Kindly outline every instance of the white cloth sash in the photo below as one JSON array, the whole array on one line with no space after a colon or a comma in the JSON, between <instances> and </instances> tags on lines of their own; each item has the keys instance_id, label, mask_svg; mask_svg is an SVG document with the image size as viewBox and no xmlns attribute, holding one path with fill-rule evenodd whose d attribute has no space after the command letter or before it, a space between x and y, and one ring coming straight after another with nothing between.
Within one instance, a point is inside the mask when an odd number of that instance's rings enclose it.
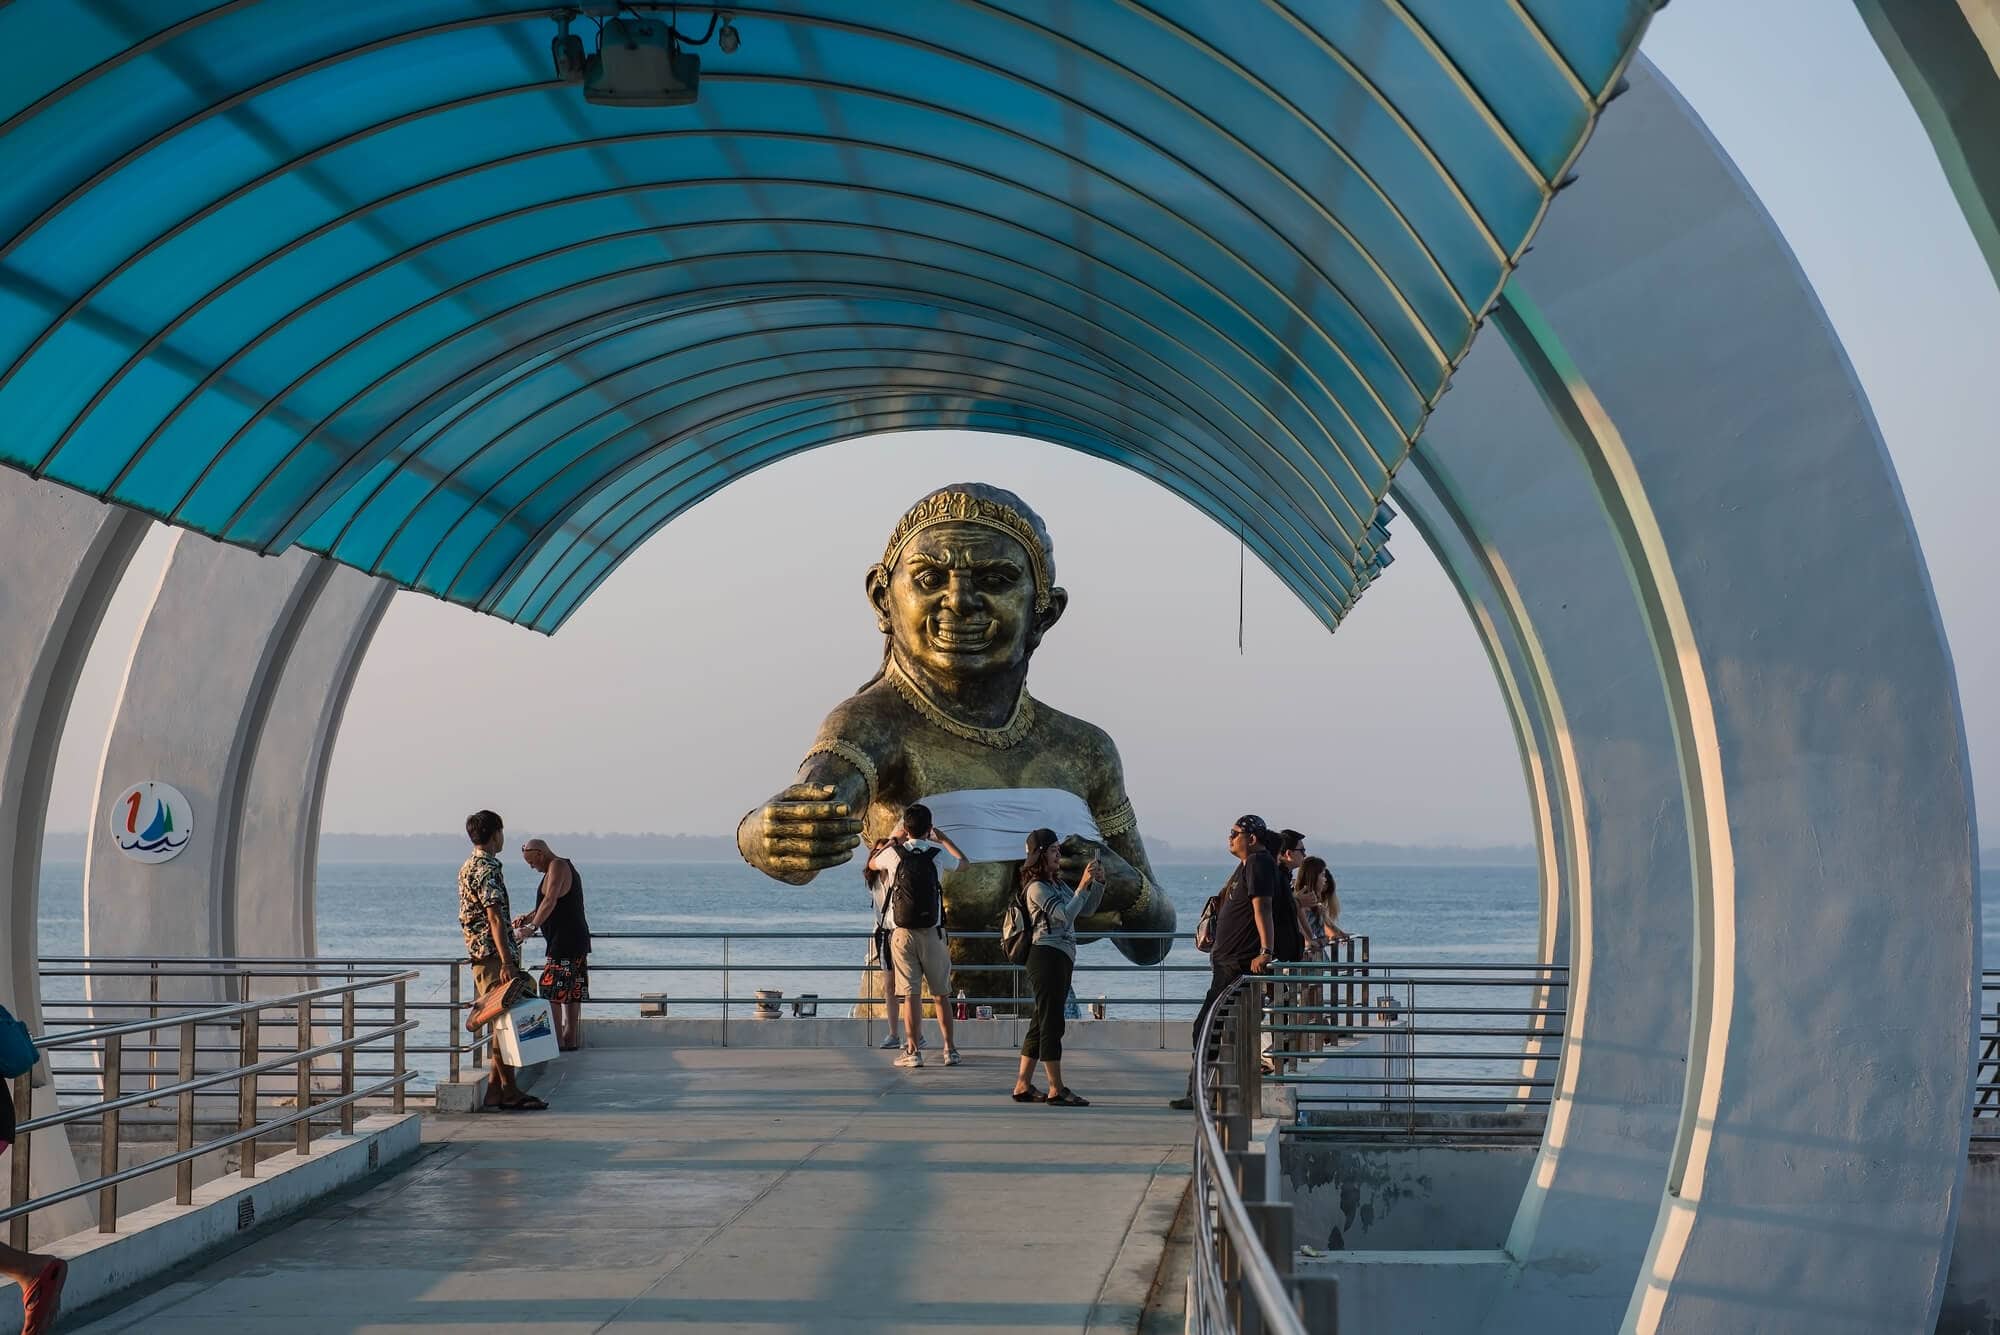
<instances>
[{"instance_id":1,"label":"white cloth sash","mask_svg":"<svg viewBox=\"0 0 2000 1335\"><path fill-rule=\"evenodd\" d=\"M935 826L950 836L970 862L1019 861L1024 857L1026 837L1036 828L1052 828L1061 838L1073 834L1092 840L1102 839L1085 799L1065 790L1046 788L1009 788L1005 789L961 790L924 797Z\"/></svg>"}]
</instances>

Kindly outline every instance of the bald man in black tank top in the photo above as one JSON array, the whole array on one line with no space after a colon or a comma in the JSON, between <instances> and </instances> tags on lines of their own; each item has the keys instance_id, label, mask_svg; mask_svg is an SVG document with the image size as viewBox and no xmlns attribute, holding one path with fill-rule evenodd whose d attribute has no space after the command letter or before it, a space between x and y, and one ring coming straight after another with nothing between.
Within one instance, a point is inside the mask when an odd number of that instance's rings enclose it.
<instances>
[{"instance_id":1,"label":"bald man in black tank top","mask_svg":"<svg viewBox=\"0 0 2000 1335\"><path fill-rule=\"evenodd\" d=\"M551 1004L560 1049L571 1052L581 1047L580 1006L588 997L588 957L592 941L585 913L582 876L570 861L554 854L545 840L529 839L521 849L525 862L542 875L535 912L518 920L515 927L519 941L539 932L547 944L547 958L540 982L540 995Z\"/></svg>"}]
</instances>

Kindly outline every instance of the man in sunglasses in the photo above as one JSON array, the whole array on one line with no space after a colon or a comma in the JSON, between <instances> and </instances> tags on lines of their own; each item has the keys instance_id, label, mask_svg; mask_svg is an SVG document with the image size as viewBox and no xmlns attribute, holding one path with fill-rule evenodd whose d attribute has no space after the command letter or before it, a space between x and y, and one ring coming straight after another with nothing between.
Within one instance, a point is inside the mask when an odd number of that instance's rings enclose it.
<instances>
[{"instance_id":1,"label":"man in sunglasses","mask_svg":"<svg viewBox=\"0 0 2000 1335\"><path fill-rule=\"evenodd\" d=\"M1228 834L1228 847L1239 863L1222 892L1211 956L1211 983L1193 1025L1197 1043L1202 1023L1222 993L1243 974L1267 971L1278 941L1274 909L1282 889L1277 862L1261 841L1268 824L1256 815L1244 815L1234 822ZM1191 1111L1195 1066L1191 1065L1187 1095L1169 1101L1171 1107Z\"/></svg>"}]
</instances>

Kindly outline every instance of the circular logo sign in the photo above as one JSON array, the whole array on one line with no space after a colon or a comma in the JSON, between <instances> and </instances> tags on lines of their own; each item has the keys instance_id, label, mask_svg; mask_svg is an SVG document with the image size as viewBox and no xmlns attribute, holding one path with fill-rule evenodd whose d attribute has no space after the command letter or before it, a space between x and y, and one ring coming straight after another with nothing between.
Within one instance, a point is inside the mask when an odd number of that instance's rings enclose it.
<instances>
[{"instance_id":1,"label":"circular logo sign","mask_svg":"<svg viewBox=\"0 0 2000 1335\"><path fill-rule=\"evenodd\" d=\"M192 807L180 790L158 781L143 781L128 788L115 800L109 814L111 831L121 852L137 861L150 864L163 863L177 856L185 847L194 829Z\"/></svg>"}]
</instances>

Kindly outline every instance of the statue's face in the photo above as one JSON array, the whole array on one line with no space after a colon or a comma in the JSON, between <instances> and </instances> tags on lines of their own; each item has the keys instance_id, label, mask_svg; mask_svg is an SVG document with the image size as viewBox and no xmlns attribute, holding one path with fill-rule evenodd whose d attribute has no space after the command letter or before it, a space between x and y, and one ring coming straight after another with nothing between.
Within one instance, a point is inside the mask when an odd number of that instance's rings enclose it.
<instances>
[{"instance_id":1,"label":"statue's face","mask_svg":"<svg viewBox=\"0 0 2000 1335\"><path fill-rule=\"evenodd\" d=\"M919 532L903 549L884 586L878 581L871 590L901 657L941 675L975 676L1004 671L1024 662L1054 614L1037 618L1033 575L1028 553L1018 541L985 525L944 523Z\"/></svg>"}]
</instances>

